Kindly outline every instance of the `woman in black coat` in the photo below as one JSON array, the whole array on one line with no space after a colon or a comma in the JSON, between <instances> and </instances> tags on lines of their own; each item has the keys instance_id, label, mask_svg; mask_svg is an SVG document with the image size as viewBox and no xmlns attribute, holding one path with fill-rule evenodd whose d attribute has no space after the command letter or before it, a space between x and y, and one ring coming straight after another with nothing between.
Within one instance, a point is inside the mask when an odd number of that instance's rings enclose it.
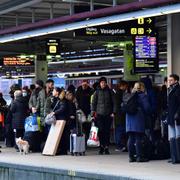
<instances>
[{"instance_id":1,"label":"woman in black coat","mask_svg":"<svg viewBox=\"0 0 180 180\"><path fill-rule=\"evenodd\" d=\"M12 103L10 107L10 110L12 114L12 127L15 133L15 138L23 137L24 135L24 126L25 120L28 115L28 107L27 102L26 104L24 97L23 99L21 90L18 90L14 92L14 96L15 98Z\"/></svg>"},{"instance_id":2,"label":"woman in black coat","mask_svg":"<svg viewBox=\"0 0 180 180\"><path fill-rule=\"evenodd\" d=\"M56 120L63 120L67 121L68 119L68 104L66 99L65 98L65 92L60 89L61 88L55 87L53 91L53 97L51 107L53 111L52 114L54 114L56 116ZM69 131L69 127L68 129L67 123L66 123L61 139L58 149L56 154L59 155L67 155L68 147L68 141L69 135L68 137Z\"/></svg>"}]
</instances>

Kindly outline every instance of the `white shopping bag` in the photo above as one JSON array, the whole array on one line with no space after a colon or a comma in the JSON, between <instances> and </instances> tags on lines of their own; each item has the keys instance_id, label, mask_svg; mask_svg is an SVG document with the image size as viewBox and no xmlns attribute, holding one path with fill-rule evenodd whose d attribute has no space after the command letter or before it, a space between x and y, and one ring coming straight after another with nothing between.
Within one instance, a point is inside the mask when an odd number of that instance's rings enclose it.
<instances>
[{"instance_id":1,"label":"white shopping bag","mask_svg":"<svg viewBox=\"0 0 180 180\"><path fill-rule=\"evenodd\" d=\"M90 134L89 138L87 142L87 146L92 147L99 147L100 145L99 139L98 136L98 128L93 124L95 123L92 123L91 130L90 129Z\"/></svg>"}]
</instances>

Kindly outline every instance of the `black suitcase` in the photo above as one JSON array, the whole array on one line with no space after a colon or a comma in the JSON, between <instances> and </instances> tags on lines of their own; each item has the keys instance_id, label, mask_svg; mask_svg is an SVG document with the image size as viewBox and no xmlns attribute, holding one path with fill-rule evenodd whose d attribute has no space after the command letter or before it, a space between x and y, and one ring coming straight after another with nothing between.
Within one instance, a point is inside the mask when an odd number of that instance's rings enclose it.
<instances>
[{"instance_id":1,"label":"black suitcase","mask_svg":"<svg viewBox=\"0 0 180 180\"><path fill-rule=\"evenodd\" d=\"M168 140L162 137L156 141L154 147L155 145L154 150L155 148L154 153L154 158L158 160L169 159L170 157L170 146Z\"/></svg>"}]
</instances>

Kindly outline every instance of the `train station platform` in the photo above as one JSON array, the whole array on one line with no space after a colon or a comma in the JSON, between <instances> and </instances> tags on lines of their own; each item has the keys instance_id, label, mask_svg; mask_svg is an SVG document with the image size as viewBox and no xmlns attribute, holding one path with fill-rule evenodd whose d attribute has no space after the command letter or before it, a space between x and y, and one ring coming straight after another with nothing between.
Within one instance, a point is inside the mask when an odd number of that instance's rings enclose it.
<instances>
[{"instance_id":1,"label":"train station platform","mask_svg":"<svg viewBox=\"0 0 180 180\"><path fill-rule=\"evenodd\" d=\"M111 155L97 155L97 150L88 150L86 156L70 156L72 155L64 156L44 156L39 153L30 153L27 155L21 155L12 148L2 148L2 153L0 153L0 180L71 180L69 179L77 180L84 180L89 179L100 180L130 180L134 179L163 180L180 180L180 165L174 165L167 163L167 160L156 161L152 161L145 163L128 163L128 153L116 152L111 148Z\"/></svg>"}]
</instances>

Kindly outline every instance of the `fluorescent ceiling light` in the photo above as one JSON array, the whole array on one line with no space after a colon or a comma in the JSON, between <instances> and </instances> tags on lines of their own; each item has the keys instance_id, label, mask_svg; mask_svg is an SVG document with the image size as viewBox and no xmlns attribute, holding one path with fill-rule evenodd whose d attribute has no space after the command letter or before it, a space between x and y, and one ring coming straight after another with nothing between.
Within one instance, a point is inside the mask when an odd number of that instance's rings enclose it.
<instances>
[{"instance_id":1,"label":"fluorescent ceiling light","mask_svg":"<svg viewBox=\"0 0 180 180\"><path fill-rule=\"evenodd\" d=\"M94 19L86 20L78 22L74 22L69 24L63 24L50 27L43 28L26 32L18 33L19 34L6 35L0 38L0 43L10 42L12 41L34 37L41 36L49 34L64 32L72 30L81 29L81 28L90 27L112 23L116 23L121 22L132 20L142 17L147 17L162 16L160 15L175 13L180 12L180 3L177 4L170 5L166 5L168 6L154 8L141 10L133 12L116 15L105 17Z\"/></svg>"},{"instance_id":2,"label":"fluorescent ceiling light","mask_svg":"<svg viewBox=\"0 0 180 180\"><path fill-rule=\"evenodd\" d=\"M50 65L57 64L64 64L64 61L66 63L70 63L85 62L99 61L104 60L112 60L114 58L119 58L119 62L120 62L120 58L124 57L122 56L114 56L110 57L102 57L94 58L80 59L68 60L64 60L57 62L51 62L47 63Z\"/></svg>"}]
</instances>

